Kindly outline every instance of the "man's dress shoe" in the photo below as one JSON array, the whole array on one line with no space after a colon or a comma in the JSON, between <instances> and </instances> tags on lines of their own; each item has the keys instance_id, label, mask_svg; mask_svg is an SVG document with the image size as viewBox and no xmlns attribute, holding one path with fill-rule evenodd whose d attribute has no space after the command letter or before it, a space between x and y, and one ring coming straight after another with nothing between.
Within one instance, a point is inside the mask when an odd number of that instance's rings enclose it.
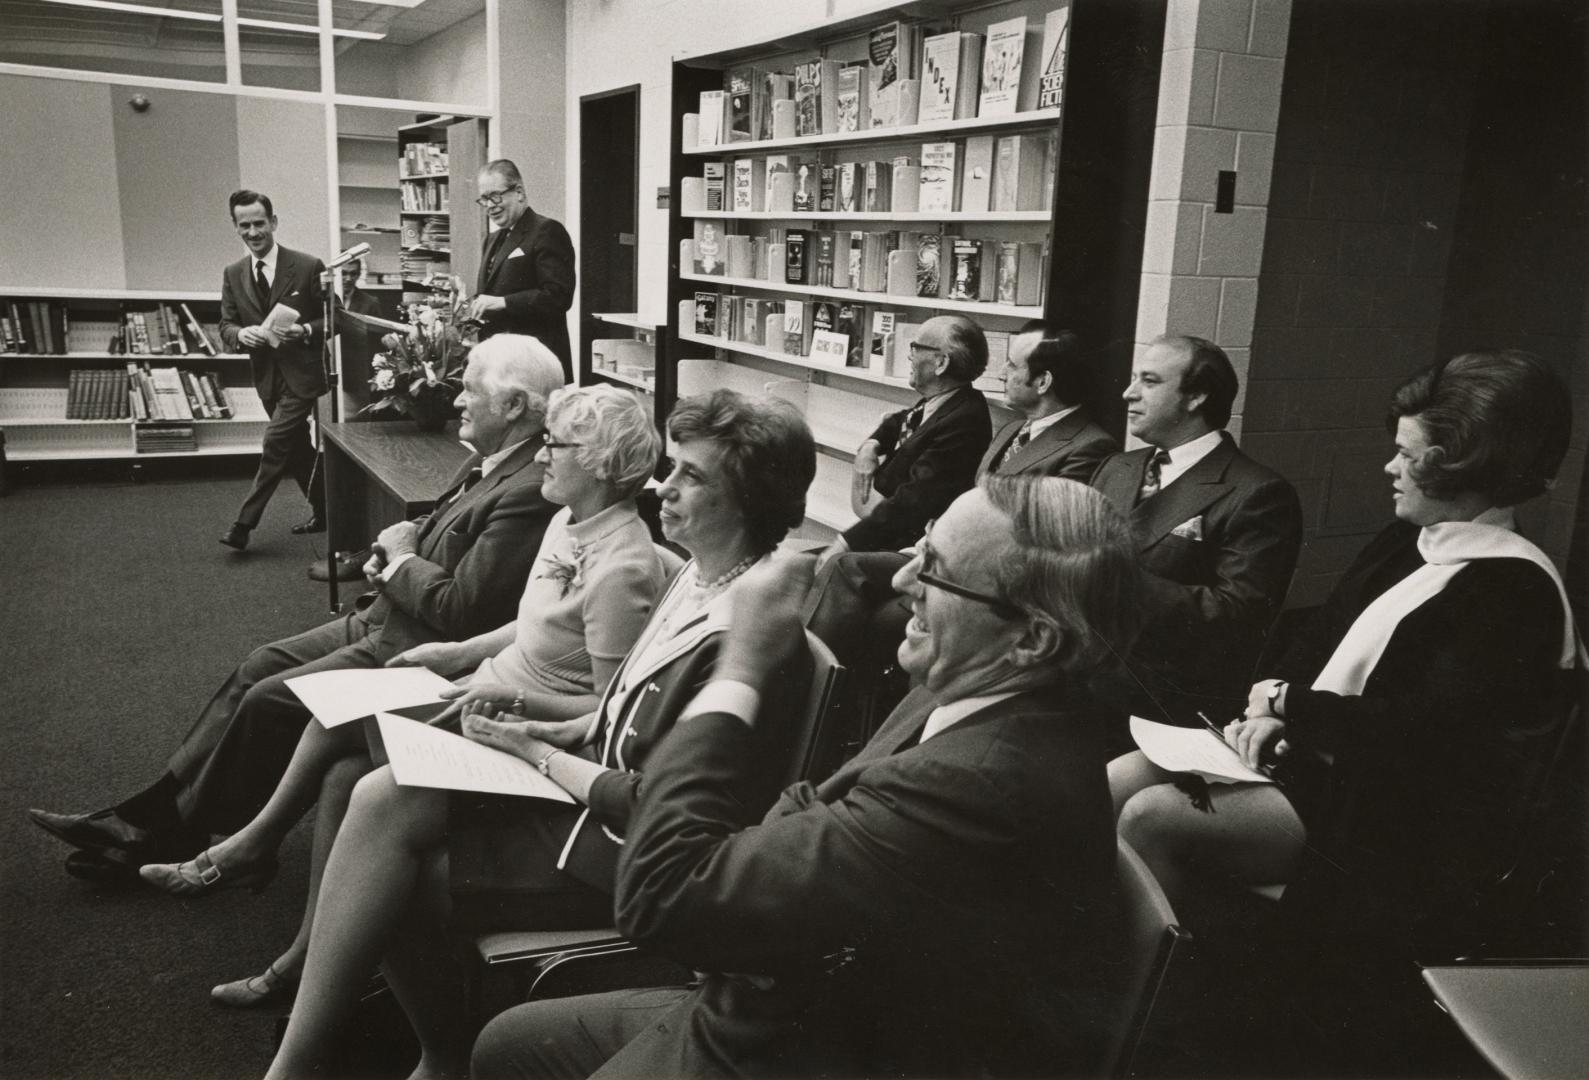
<instances>
[{"instance_id":1,"label":"man's dress shoe","mask_svg":"<svg viewBox=\"0 0 1589 1080\"><path fill-rule=\"evenodd\" d=\"M76 848L91 851L117 850L130 853L148 851L155 847L154 838L148 831L129 824L118 817L112 808L85 814L61 814L30 808L27 813L32 821L47 832Z\"/></svg>"},{"instance_id":2,"label":"man's dress shoe","mask_svg":"<svg viewBox=\"0 0 1589 1080\"><path fill-rule=\"evenodd\" d=\"M318 514L306 521L292 526L289 531L295 535L301 535L315 533L322 533L326 531L326 525L324 519Z\"/></svg>"},{"instance_id":3,"label":"man's dress shoe","mask_svg":"<svg viewBox=\"0 0 1589 1080\"><path fill-rule=\"evenodd\" d=\"M218 538L220 543L236 550L241 551L247 547L250 529L241 523L234 522L225 533Z\"/></svg>"}]
</instances>

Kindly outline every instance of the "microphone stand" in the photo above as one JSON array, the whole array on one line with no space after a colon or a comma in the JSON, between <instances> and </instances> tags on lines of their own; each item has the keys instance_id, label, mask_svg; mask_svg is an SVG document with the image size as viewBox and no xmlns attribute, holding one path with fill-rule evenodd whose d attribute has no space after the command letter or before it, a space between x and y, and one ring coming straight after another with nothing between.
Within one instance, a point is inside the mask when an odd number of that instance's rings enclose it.
<instances>
[{"instance_id":1,"label":"microphone stand","mask_svg":"<svg viewBox=\"0 0 1589 1080\"><path fill-rule=\"evenodd\" d=\"M324 299L323 304L324 323L322 361L324 374L331 400L331 412L333 419L340 416L340 398L339 387L340 365L336 347L336 323L337 295L335 285L341 270L327 270L320 275ZM327 540L326 551L329 608L333 616L339 611L339 554L335 549L334 539L337 535L334 518L333 501L328 490L323 497ZM315 427L315 471L324 469L324 450L323 423L318 418Z\"/></svg>"}]
</instances>

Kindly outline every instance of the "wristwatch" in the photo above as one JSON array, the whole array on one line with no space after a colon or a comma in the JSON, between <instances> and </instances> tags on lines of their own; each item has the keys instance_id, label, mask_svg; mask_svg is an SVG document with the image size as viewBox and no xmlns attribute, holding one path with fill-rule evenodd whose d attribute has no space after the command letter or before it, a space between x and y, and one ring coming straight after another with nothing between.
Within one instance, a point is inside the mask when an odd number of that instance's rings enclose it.
<instances>
[{"instance_id":1,"label":"wristwatch","mask_svg":"<svg viewBox=\"0 0 1589 1080\"><path fill-rule=\"evenodd\" d=\"M552 757L564 751L555 747L534 764L537 769L543 776L549 776L549 762Z\"/></svg>"}]
</instances>

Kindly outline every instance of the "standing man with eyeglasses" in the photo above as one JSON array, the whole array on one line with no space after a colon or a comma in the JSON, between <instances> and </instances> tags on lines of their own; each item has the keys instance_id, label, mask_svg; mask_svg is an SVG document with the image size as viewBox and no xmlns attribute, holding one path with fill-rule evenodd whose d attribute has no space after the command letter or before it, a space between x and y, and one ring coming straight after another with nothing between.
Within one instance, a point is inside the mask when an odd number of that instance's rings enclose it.
<instances>
[{"instance_id":1,"label":"standing man with eyeglasses","mask_svg":"<svg viewBox=\"0 0 1589 1080\"><path fill-rule=\"evenodd\" d=\"M497 159L484 166L479 173L477 203L485 209L493 230L485 238L470 316L482 321L481 340L503 331L534 336L551 349L561 362L566 380L572 381L571 349L566 319L576 283L575 255L568 232L562 224L531 209L519 169L511 159Z\"/></svg>"},{"instance_id":2,"label":"standing man with eyeglasses","mask_svg":"<svg viewBox=\"0 0 1589 1080\"><path fill-rule=\"evenodd\" d=\"M320 349L324 321L320 277L325 268L318 258L281 247L273 238L278 222L269 197L245 188L229 195L229 210L234 227L249 253L224 270L219 333L227 350L248 352L254 385L269 421L263 437L261 460L251 488L233 522L218 540L234 550L244 550L279 482L291 475L311 504L311 519L292 527L293 534L325 531L323 478L315 467L315 453L308 420L327 385ZM293 321L276 332L264 327L279 304L297 313Z\"/></svg>"},{"instance_id":3,"label":"standing man with eyeglasses","mask_svg":"<svg viewBox=\"0 0 1589 1080\"><path fill-rule=\"evenodd\" d=\"M985 336L978 325L964 316L952 315L928 319L909 349L910 385L921 395L913 407L888 415L856 452L850 504L860 519L823 552L824 559L849 551L895 551L917 542L929 520L941 514L957 496L973 487L979 463L992 437L986 398L970 384L985 370L989 353Z\"/></svg>"}]
</instances>

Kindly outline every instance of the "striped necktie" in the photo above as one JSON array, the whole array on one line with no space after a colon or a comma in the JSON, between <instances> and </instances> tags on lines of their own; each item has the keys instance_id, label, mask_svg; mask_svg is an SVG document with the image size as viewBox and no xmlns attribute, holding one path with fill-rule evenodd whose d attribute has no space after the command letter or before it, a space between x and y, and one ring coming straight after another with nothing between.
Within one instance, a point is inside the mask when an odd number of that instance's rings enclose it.
<instances>
[{"instance_id":1,"label":"striped necktie","mask_svg":"<svg viewBox=\"0 0 1589 1080\"><path fill-rule=\"evenodd\" d=\"M1169 452L1161 448L1155 451L1149 460L1139 492L1138 499L1139 503L1157 494L1161 487L1162 467L1170 462Z\"/></svg>"},{"instance_id":2,"label":"striped necktie","mask_svg":"<svg viewBox=\"0 0 1589 1080\"><path fill-rule=\"evenodd\" d=\"M1007 446L998 463L998 469L1002 470L1014 456L1030 442L1032 435L1032 422L1027 421Z\"/></svg>"},{"instance_id":3,"label":"striped necktie","mask_svg":"<svg viewBox=\"0 0 1589 1080\"><path fill-rule=\"evenodd\" d=\"M903 446L921 425L927 400L923 398L916 403L907 413L901 425L899 436L896 445L896 449Z\"/></svg>"}]
</instances>

